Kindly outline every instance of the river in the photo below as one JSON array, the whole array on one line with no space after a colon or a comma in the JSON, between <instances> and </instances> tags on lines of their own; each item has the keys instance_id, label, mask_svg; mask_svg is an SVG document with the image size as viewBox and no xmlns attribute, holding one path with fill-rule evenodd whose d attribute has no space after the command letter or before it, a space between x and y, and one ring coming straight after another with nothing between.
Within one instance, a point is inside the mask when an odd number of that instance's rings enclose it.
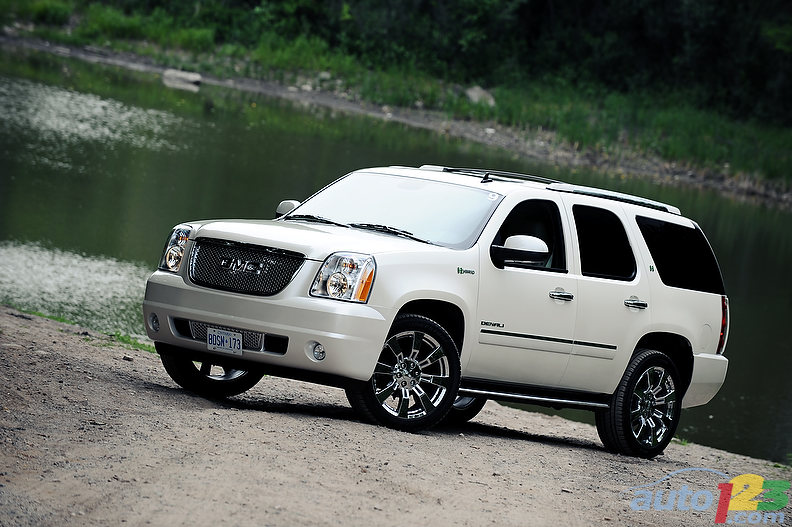
<instances>
[{"instance_id":1,"label":"river","mask_svg":"<svg viewBox=\"0 0 792 527\"><path fill-rule=\"evenodd\" d=\"M632 193L674 204L703 227L719 258L731 303L732 327L727 352L731 365L725 385L709 405L684 411L677 437L735 452L789 463L792 447L792 342L785 333L792 319L792 213L729 200L711 192L665 186L610 174L573 171L520 159L502 151L401 125L214 87L203 87L196 93L166 89L157 75L82 63L46 54L0 52L0 302L78 322L99 331L143 335L140 307L146 275L156 266L168 228L184 220L216 217L271 218L280 199L302 199L343 173L365 166L430 164L486 167L525 172ZM591 422L589 413L565 411L561 415Z\"/></svg>"}]
</instances>

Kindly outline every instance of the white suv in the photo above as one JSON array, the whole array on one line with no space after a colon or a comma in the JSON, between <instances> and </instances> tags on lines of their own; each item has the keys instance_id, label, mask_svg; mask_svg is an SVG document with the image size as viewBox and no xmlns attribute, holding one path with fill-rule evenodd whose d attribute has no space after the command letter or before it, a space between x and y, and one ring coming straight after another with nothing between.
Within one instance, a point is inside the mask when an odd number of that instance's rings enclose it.
<instances>
[{"instance_id":1,"label":"white suv","mask_svg":"<svg viewBox=\"0 0 792 527\"><path fill-rule=\"evenodd\" d=\"M663 451L676 430L681 408L705 404L717 393L725 378L728 361L723 355L728 332L728 303L717 261L701 229L674 207L629 195L562 183L538 177L488 170L427 166L361 169L344 176L303 202L282 201L275 220L219 220L190 222L177 226L168 238L159 268L148 280L143 308L146 328L170 377L182 387L211 398L242 394L267 374L343 387L352 406L365 419L403 430L421 430L441 422L464 422L474 417L488 399L594 410L600 437L608 450L649 458Z\"/></svg>"}]
</instances>

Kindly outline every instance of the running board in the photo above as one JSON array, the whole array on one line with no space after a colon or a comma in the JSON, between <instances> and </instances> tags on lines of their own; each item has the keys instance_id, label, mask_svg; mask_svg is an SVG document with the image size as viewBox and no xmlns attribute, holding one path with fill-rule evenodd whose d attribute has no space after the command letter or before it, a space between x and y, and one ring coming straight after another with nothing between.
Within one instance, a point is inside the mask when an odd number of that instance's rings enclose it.
<instances>
[{"instance_id":1,"label":"running board","mask_svg":"<svg viewBox=\"0 0 792 527\"><path fill-rule=\"evenodd\" d=\"M516 402L554 407L564 407L590 409L606 409L610 406L606 403L558 398L545 396L539 396L486 390L469 388L461 388L457 391L459 395L475 396L484 397L495 400Z\"/></svg>"}]
</instances>

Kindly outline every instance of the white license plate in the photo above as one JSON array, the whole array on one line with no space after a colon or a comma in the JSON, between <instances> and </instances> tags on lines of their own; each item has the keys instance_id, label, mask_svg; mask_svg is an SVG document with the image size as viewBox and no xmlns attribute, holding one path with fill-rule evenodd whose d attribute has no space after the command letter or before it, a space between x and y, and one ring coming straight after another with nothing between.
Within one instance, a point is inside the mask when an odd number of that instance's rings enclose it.
<instances>
[{"instance_id":1,"label":"white license plate","mask_svg":"<svg viewBox=\"0 0 792 527\"><path fill-rule=\"evenodd\" d=\"M242 334L240 333L223 330L210 327L207 330L207 346L209 350L226 352L238 355L242 355Z\"/></svg>"}]
</instances>

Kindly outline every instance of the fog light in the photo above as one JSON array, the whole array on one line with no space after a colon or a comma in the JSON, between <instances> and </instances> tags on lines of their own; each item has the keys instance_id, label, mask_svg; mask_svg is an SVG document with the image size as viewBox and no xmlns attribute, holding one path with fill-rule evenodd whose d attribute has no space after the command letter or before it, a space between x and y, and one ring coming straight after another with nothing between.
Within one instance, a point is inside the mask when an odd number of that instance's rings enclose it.
<instances>
[{"instance_id":1,"label":"fog light","mask_svg":"<svg viewBox=\"0 0 792 527\"><path fill-rule=\"evenodd\" d=\"M325 359L326 355L326 353L324 347L320 343L316 343L313 348L313 354L314 358L318 361L321 361Z\"/></svg>"},{"instance_id":2,"label":"fog light","mask_svg":"<svg viewBox=\"0 0 792 527\"><path fill-rule=\"evenodd\" d=\"M160 328L160 323L158 317L154 312L150 316L149 320L149 324L151 328L154 332L158 332Z\"/></svg>"}]
</instances>

